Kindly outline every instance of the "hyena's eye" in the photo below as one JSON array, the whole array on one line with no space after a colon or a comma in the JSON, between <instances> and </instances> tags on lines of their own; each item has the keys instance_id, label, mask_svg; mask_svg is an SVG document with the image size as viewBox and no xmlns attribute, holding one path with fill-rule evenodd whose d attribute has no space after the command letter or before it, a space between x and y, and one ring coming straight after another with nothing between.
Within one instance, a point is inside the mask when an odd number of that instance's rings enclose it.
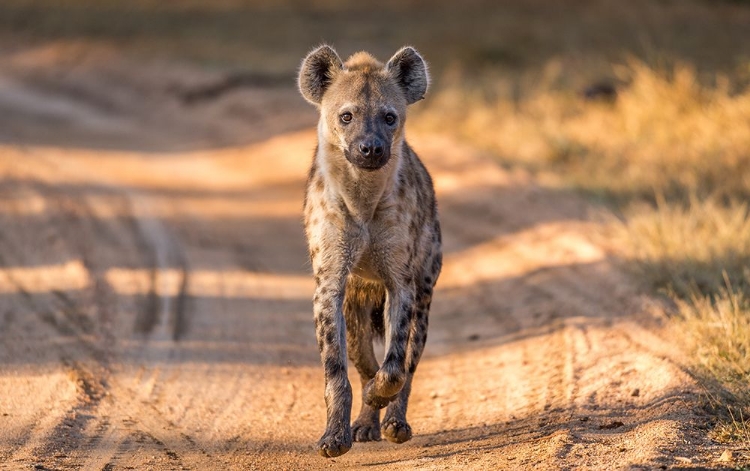
<instances>
[{"instance_id":1,"label":"hyena's eye","mask_svg":"<svg viewBox=\"0 0 750 471\"><path fill-rule=\"evenodd\" d=\"M392 113L387 113L385 116L385 120L386 124L390 126L396 123L396 116Z\"/></svg>"},{"instance_id":2,"label":"hyena's eye","mask_svg":"<svg viewBox=\"0 0 750 471\"><path fill-rule=\"evenodd\" d=\"M346 112L340 115L340 120L344 123L350 123L352 120L353 116L350 112Z\"/></svg>"}]
</instances>

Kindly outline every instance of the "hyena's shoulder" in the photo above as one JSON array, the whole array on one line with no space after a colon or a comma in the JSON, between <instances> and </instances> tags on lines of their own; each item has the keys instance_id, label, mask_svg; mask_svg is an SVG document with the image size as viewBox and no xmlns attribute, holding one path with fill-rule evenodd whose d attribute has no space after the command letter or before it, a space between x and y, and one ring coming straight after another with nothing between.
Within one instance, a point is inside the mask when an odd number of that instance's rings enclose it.
<instances>
[{"instance_id":1,"label":"hyena's shoulder","mask_svg":"<svg viewBox=\"0 0 750 471\"><path fill-rule=\"evenodd\" d=\"M416 204L414 210L428 212L432 217L436 217L437 208L433 180L428 170L417 153L408 143L404 142L404 147L403 151L404 159L404 164L401 170L400 181L401 186L409 189L416 197Z\"/></svg>"}]
</instances>

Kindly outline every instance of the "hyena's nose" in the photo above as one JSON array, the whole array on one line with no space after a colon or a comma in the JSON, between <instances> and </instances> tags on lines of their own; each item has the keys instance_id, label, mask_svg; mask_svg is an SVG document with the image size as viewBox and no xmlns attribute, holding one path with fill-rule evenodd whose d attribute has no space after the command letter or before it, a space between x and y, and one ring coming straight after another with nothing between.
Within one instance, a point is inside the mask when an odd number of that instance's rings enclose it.
<instances>
[{"instance_id":1,"label":"hyena's nose","mask_svg":"<svg viewBox=\"0 0 750 471\"><path fill-rule=\"evenodd\" d=\"M382 157L384 152L384 147L382 141L375 139L371 141L367 141L360 143L359 148L361 154L365 157Z\"/></svg>"}]
</instances>

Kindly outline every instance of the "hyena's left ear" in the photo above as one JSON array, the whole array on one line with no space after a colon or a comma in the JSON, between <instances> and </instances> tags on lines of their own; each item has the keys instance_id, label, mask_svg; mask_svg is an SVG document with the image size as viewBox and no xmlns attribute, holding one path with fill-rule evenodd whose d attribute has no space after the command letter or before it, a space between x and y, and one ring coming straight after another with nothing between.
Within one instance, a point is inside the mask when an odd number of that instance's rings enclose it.
<instances>
[{"instance_id":1,"label":"hyena's left ear","mask_svg":"<svg viewBox=\"0 0 750 471\"><path fill-rule=\"evenodd\" d=\"M386 66L386 71L394 78L404 91L408 105L423 99L429 84L429 76L426 63L418 52L413 48L408 46L399 50L388 62Z\"/></svg>"},{"instance_id":2,"label":"hyena's left ear","mask_svg":"<svg viewBox=\"0 0 750 471\"><path fill-rule=\"evenodd\" d=\"M315 105L320 105L323 95L335 76L343 67L342 61L334 49L327 45L323 45L309 53L302 62L298 78L298 84L300 92L306 100Z\"/></svg>"}]
</instances>

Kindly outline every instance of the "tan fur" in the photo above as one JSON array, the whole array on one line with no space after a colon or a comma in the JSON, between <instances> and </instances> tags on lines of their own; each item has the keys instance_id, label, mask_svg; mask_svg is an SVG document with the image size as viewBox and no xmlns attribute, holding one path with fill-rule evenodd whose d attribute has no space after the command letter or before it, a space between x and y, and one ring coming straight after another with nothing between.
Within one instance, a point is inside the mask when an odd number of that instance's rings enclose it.
<instances>
[{"instance_id":1,"label":"tan fur","mask_svg":"<svg viewBox=\"0 0 750 471\"><path fill-rule=\"evenodd\" d=\"M405 418L412 377L426 341L427 320L433 287L441 270L441 240L434 193L429 174L403 137L407 105L423 97L428 83L426 65L412 48L401 49L385 66L365 52L356 53L343 64L334 51L325 45L306 57L300 72L300 90L307 100L319 107L318 144L308 181L304 211L306 232L316 284L314 303L316 330L326 381L327 427L318 445L322 456L337 456L349 450L352 441L380 440L381 433L398 444L411 438L411 429ZM362 378L363 406L359 416L350 427L351 389L347 377L347 352ZM372 340L380 335L384 338L386 355L380 367L372 350ZM379 423L379 409L387 406L385 419Z\"/></svg>"},{"instance_id":2,"label":"tan fur","mask_svg":"<svg viewBox=\"0 0 750 471\"><path fill-rule=\"evenodd\" d=\"M379 70L383 68L383 64L371 55L363 50L352 55L345 63L345 68L351 71L358 70L364 73L370 73L374 70Z\"/></svg>"}]
</instances>

